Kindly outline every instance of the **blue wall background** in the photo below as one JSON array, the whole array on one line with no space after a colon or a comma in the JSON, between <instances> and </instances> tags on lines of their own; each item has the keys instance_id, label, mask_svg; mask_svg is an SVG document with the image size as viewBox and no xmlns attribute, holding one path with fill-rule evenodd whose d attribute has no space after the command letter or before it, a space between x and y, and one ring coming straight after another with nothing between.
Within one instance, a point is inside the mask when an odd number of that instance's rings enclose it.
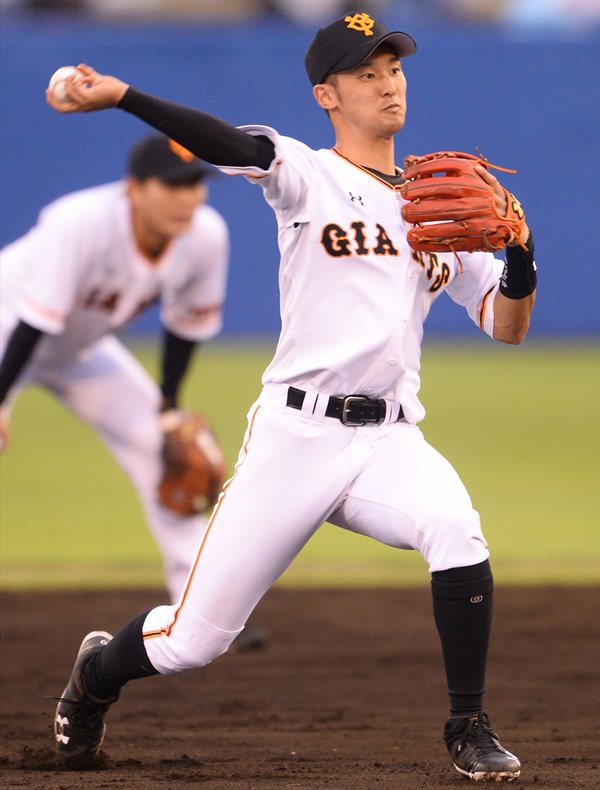
<instances>
[{"instance_id":1,"label":"blue wall background","mask_svg":"<svg viewBox=\"0 0 600 790\"><path fill-rule=\"evenodd\" d=\"M1 40L0 149L1 157L0 240L3 245L27 231L45 202L69 191L122 177L129 146L149 129L137 119L115 110L89 115L59 116L46 106L43 93L50 75L59 65L87 62L101 72L112 73L146 91L212 112L235 124L266 123L317 148L333 144L329 124L314 103L303 65L303 55L313 33L273 19L237 27L208 25L132 25L48 19L5 21ZM525 38L503 30L410 28L420 47L416 56L404 62L409 84L408 123L397 140L397 157L444 148L474 151L477 146L492 162L519 169L517 175L501 175L503 183L521 199L534 232L541 281L531 335L598 335L600 331L600 200L600 38L596 35L584 40ZM243 181L220 176L211 183L211 201L228 220L232 233L232 255L225 334L273 335L279 329L275 223L257 188ZM443 297L428 321L429 331L461 337L474 334L462 311ZM156 316L149 316L136 327L149 329ZM402 28L402 19L391 19L387 26Z\"/></svg>"}]
</instances>

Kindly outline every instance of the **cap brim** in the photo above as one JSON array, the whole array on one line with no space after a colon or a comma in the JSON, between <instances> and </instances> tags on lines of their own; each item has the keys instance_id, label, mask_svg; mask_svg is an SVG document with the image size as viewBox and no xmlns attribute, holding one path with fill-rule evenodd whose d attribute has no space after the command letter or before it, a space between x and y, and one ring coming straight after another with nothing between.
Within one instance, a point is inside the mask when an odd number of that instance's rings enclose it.
<instances>
[{"instance_id":1,"label":"cap brim","mask_svg":"<svg viewBox=\"0 0 600 790\"><path fill-rule=\"evenodd\" d=\"M367 41L361 46L355 49L339 62L328 74L337 73L355 68L365 61L381 44L385 43L391 46L399 58L410 56L416 52L416 44L412 37L405 33L401 32L391 32L381 36L374 41ZM327 75L322 78L325 79Z\"/></svg>"},{"instance_id":2,"label":"cap brim","mask_svg":"<svg viewBox=\"0 0 600 790\"><path fill-rule=\"evenodd\" d=\"M155 173L154 177L168 184L192 183L196 181L201 180L216 174L216 171L205 166L199 163L195 163L191 165L188 164L182 167L176 166L170 169Z\"/></svg>"}]
</instances>

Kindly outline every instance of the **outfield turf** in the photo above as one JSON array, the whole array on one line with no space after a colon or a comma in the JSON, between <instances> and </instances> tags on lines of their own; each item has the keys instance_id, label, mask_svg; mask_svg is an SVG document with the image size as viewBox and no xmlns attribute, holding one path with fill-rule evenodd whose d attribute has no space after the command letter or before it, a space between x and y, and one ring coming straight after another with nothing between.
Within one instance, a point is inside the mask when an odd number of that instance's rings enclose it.
<instances>
[{"instance_id":1,"label":"outfield turf","mask_svg":"<svg viewBox=\"0 0 600 790\"><path fill-rule=\"evenodd\" d=\"M429 413L421 425L428 440L452 462L468 487L490 543L496 580L505 583L600 583L600 359L595 345L531 341L515 349L482 339L468 344L442 344L431 339L424 347L422 398ZM0 583L1 587L154 585L162 582L160 557L144 525L140 507L128 482L96 436L43 392L31 389L22 396L13 413L11 446L0 460ZM202 350L184 388L183 403L209 414L225 449L231 471L245 427L245 413L260 389L260 375L270 358L273 344L214 342ZM280 582L291 585L422 584L430 579L419 554L389 548L325 525L302 552ZM153 374L157 366L154 350L138 346L135 351Z\"/></svg>"}]
</instances>

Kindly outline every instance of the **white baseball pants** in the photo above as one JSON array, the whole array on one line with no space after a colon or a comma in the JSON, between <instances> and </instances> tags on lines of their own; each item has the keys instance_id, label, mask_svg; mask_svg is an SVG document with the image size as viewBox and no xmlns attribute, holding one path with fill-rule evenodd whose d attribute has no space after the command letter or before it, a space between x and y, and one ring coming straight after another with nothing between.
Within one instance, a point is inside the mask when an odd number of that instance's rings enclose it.
<instances>
[{"instance_id":1,"label":"white baseball pants","mask_svg":"<svg viewBox=\"0 0 600 790\"><path fill-rule=\"evenodd\" d=\"M452 466L426 442L418 427L404 422L350 427L335 419L322 416L323 409L297 411L285 406L286 386L268 385L249 413L248 427L233 477L227 482L213 513L179 603L155 608L148 614L143 627L145 649L154 667L164 675L203 665L225 652L262 596L286 569L312 535L326 521L399 548L419 550L432 572L481 562L489 556L478 517L465 488Z\"/></svg>"}]
</instances>

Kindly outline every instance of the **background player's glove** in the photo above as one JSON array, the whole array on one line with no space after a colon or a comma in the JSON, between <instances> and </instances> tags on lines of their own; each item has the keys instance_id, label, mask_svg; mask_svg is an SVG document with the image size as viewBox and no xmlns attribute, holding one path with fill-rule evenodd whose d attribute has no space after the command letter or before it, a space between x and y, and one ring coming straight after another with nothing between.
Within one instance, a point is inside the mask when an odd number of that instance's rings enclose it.
<instances>
[{"instance_id":1,"label":"background player's glove","mask_svg":"<svg viewBox=\"0 0 600 790\"><path fill-rule=\"evenodd\" d=\"M525 223L525 215L518 200L502 186L507 199L507 216L498 215L494 189L474 168L479 165L486 169L490 167L508 172L516 171L491 165L485 157L452 151L442 151L419 156L409 156L405 159L404 182L400 192L408 202L402 209L402 217L415 226L407 234L408 243L413 250L434 252L465 251L497 251L521 237Z\"/></svg>"},{"instance_id":2,"label":"background player's glove","mask_svg":"<svg viewBox=\"0 0 600 790\"><path fill-rule=\"evenodd\" d=\"M158 499L163 506L183 516L188 516L204 512L215 504L222 486L225 469L225 460L223 452L206 418L200 413L185 412L173 409L163 413L160 418L162 428L164 432L164 440L162 453L164 465L163 475L158 487Z\"/></svg>"}]
</instances>

